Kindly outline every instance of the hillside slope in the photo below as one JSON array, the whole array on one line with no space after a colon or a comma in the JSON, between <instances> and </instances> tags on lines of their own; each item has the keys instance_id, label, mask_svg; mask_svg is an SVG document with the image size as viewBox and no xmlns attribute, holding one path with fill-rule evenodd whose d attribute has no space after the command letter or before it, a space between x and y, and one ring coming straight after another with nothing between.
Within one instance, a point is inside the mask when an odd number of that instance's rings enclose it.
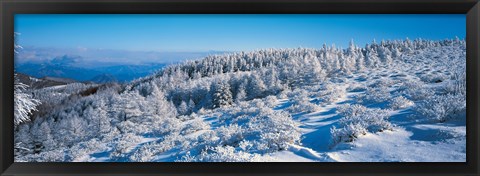
<instances>
[{"instance_id":1,"label":"hillside slope","mask_svg":"<svg viewBox=\"0 0 480 176\"><path fill-rule=\"evenodd\" d=\"M113 84L94 88L81 86L55 101L39 98L44 103L53 105L42 108L43 114L37 115L33 122L20 125L15 132L16 162L29 161L89 161L104 162L151 161L155 162L170 161L313 161L324 162L367 161L372 162L395 161L447 161L454 162L466 160L465 89L465 41L456 39L439 41L417 40L407 40L401 41L384 41L359 48L352 43L346 50L325 46L319 49L273 49L209 56L203 59L168 66L151 75L123 85ZM50 95L59 93L51 90L36 90L35 95Z\"/></svg>"}]
</instances>

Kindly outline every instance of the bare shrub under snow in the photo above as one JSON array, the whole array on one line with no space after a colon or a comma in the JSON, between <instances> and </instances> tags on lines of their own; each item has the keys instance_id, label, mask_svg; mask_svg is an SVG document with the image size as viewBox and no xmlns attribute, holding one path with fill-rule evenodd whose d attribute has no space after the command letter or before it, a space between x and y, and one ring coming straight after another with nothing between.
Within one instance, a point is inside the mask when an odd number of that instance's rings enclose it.
<instances>
[{"instance_id":1,"label":"bare shrub under snow","mask_svg":"<svg viewBox=\"0 0 480 176\"><path fill-rule=\"evenodd\" d=\"M376 81L369 85L368 86L368 87L375 88L384 88L392 86L392 85L396 82L390 79L387 79L383 78L381 79L380 79Z\"/></svg>"},{"instance_id":2,"label":"bare shrub under snow","mask_svg":"<svg viewBox=\"0 0 480 176\"><path fill-rule=\"evenodd\" d=\"M130 156L129 159L136 162L148 162L155 161L155 156L159 154L160 153L165 152L175 147L183 148L188 145L189 145L189 141L182 135L180 135L175 133L173 134L167 135L162 138L162 140L157 141L143 145Z\"/></svg>"},{"instance_id":3,"label":"bare shrub under snow","mask_svg":"<svg viewBox=\"0 0 480 176\"><path fill-rule=\"evenodd\" d=\"M276 104L277 102L277 97L275 96L268 96L263 99L265 102L267 107L273 108Z\"/></svg>"},{"instance_id":4,"label":"bare shrub under snow","mask_svg":"<svg viewBox=\"0 0 480 176\"><path fill-rule=\"evenodd\" d=\"M438 83L443 82L449 79L449 77L443 74L427 74L420 76L420 78L423 82L430 83Z\"/></svg>"},{"instance_id":5,"label":"bare shrub under snow","mask_svg":"<svg viewBox=\"0 0 480 176\"><path fill-rule=\"evenodd\" d=\"M243 133L245 139L255 139L255 146L252 150L263 153L267 153L287 149L290 144L299 143L301 134L299 130L299 124L292 119L291 115L285 112L281 111L274 111L270 109L261 110L259 114L249 118L251 119L246 123L246 128L244 134Z\"/></svg>"},{"instance_id":6,"label":"bare shrub under snow","mask_svg":"<svg viewBox=\"0 0 480 176\"><path fill-rule=\"evenodd\" d=\"M315 94L315 95L321 103L322 104L324 105L333 103L342 97L345 96L346 92L346 89L335 84L326 84L317 91L319 92Z\"/></svg>"},{"instance_id":7,"label":"bare shrub under snow","mask_svg":"<svg viewBox=\"0 0 480 176\"><path fill-rule=\"evenodd\" d=\"M394 129L388 120L390 111L358 105L338 105L348 103L364 103L373 106L388 106L393 109L399 109L414 105L413 112L408 111L405 120L410 120L409 115L416 115L439 122L443 122L460 117L465 117L465 45L459 46L459 42L416 41L412 43L408 40L404 42L394 41L371 45L361 48L352 45L346 50L326 46L320 49L276 49L208 56L204 59L166 66L150 76L117 86L78 83L32 90L17 86L24 94L19 99L25 101L16 104L16 110L20 109L21 118L16 117L15 144L15 162L70 161L144 162L179 161L237 162L272 161L272 153L288 149L293 145L301 145L302 135L311 131L304 141L305 150L317 151L322 148L316 140L325 140L323 126L335 124L330 130L332 146L344 142L352 142L362 135ZM293 154L313 159L311 153L297 152L292 150ZM335 107L341 119L337 119L334 112ZM324 107L320 113L320 105L332 105ZM306 115L300 113L319 112ZM388 77L392 70L395 75ZM452 76L448 80L443 75ZM407 81L398 86L399 81ZM41 100L38 105L34 99ZM285 104L285 99L291 100ZM284 157L285 152L279 152Z\"/></svg>"},{"instance_id":8,"label":"bare shrub under snow","mask_svg":"<svg viewBox=\"0 0 480 176\"><path fill-rule=\"evenodd\" d=\"M357 137L362 135L366 135L367 132L368 131L359 124L349 124L347 125L337 129L335 126L330 129L330 130L332 137L331 146L333 146L339 143L344 142L353 142Z\"/></svg>"},{"instance_id":9,"label":"bare shrub under snow","mask_svg":"<svg viewBox=\"0 0 480 176\"><path fill-rule=\"evenodd\" d=\"M450 80L442 87L444 92L445 92L448 94L455 94L466 95L466 72L463 70L465 69L458 69L452 76L452 80Z\"/></svg>"},{"instance_id":10,"label":"bare shrub under snow","mask_svg":"<svg viewBox=\"0 0 480 176\"><path fill-rule=\"evenodd\" d=\"M445 95L436 95L432 97L417 103L414 109L418 113L425 118L440 122L443 122L460 117L462 113L464 113L466 109L466 100L464 95L458 95L449 94Z\"/></svg>"},{"instance_id":11,"label":"bare shrub under snow","mask_svg":"<svg viewBox=\"0 0 480 176\"><path fill-rule=\"evenodd\" d=\"M244 139L244 134L243 134L245 130L240 126L239 126L236 124L232 124L228 126L222 126L215 130L216 134L216 138L218 138L218 143L222 145L231 145L235 146L239 144L238 143Z\"/></svg>"},{"instance_id":12,"label":"bare shrub under snow","mask_svg":"<svg viewBox=\"0 0 480 176\"><path fill-rule=\"evenodd\" d=\"M331 146L333 146L341 142L352 142L361 135L363 135L367 132L381 132L385 130L393 130L393 125L386 120L389 118L389 111L380 109L367 108L361 105L347 105L349 104L340 106L337 110L338 114L343 117L339 121L340 128L333 127L331 130L332 140Z\"/></svg>"},{"instance_id":13,"label":"bare shrub under snow","mask_svg":"<svg viewBox=\"0 0 480 176\"><path fill-rule=\"evenodd\" d=\"M364 102L368 102L379 103L387 101L390 97L390 93L386 87L373 88L369 87L366 90L362 100Z\"/></svg>"},{"instance_id":14,"label":"bare shrub under snow","mask_svg":"<svg viewBox=\"0 0 480 176\"><path fill-rule=\"evenodd\" d=\"M223 125L211 131L207 131L199 136L194 143L196 145L187 150L194 156L185 155L180 161L248 161L256 161L259 157L275 151L286 150L292 144L298 144L300 140L301 134L297 122L294 121L289 113L282 111L275 111L256 101L251 101L253 102L240 104L239 107L230 107L222 110L221 122L227 125Z\"/></svg>"},{"instance_id":15,"label":"bare shrub under snow","mask_svg":"<svg viewBox=\"0 0 480 176\"><path fill-rule=\"evenodd\" d=\"M403 89L403 94L408 98L415 101L422 100L426 99L434 95L434 91L427 87L426 86L423 82L415 80L409 80L405 82L404 82L400 89Z\"/></svg>"},{"instance_id":16,"label":"bare shrub under snow","mask_svg":"<svg viewBox=\"0 0 480 176\"><path fill-rule=\"evenodd\" d=\"M413 105L414 103L406 98L402 96L397 96L389 101L389 107L393 109L394 110L403 109L401 108L406 108Z\"/></svg>"},{"instance_id":17,"label":"bare shrub under snow","mask_svg":"<svg viewBox=\"0 0 480 176\"><path fill-rule=\"evenodd\" d=\"M181 135L185 135L189 134L202 130L208 129L211 127L201 119L197 117L195 117L195 118L187 122L183 128L180 133Z\"/></svg>"},{"instance_id":18,"label":"bare shrub under snow","mask_svg":"<svg viewBox=\"0 0 480 176\"><path fill-rule=\"evenodd\" d=\"M234 147L230 146L218 146L214 147L209 147L204 150L198 155L192 157L189 152L178 161L183 162L264 162L273 161L273 158L267 155L262 155L254 153L250 153L239 150Z\"/></svg>"},{"instance_id":19,"label":"bare shrub under snow","mask_svg":"<svg viewBox=\"0 0 480 176\"><path fill-rule=\"evenodd\" d=\"M353 84L349 86L346 90L350 92L361 92L367 90L367 86L366 86L363 84Z\"/></svg>"},{"instance_id":20,"label":"bare shrub under snow","mask_svg":"<svg viewBox=\"0 0 480 176\"><path fill-rule=\"evenodd\" d=\"M66 161L65 152L63 149L54 149L56 150L52 150L43 152L37 154L27 155L26 156L21 158L22 161L33 162L62 162Z\"/></svg>"},{"instance_id":21,"label":"bare shrub under snow","mask_svg":"<svg viewBox=\"0 0 480 176\"><path fill-rule=\"evenodd\" d=\"M265 148L259 147L258 150L264 152L271 152L281 150L286 150L290 144L294 144L299 143L301 135L298 126L297 122L293 121L292 117L288 113L279 111L275 111L267 114L262 114L249 124L248 125L252 129L260 133L260 140L254 141L266 147Z\"/></svg>"},{"instance_id":22,"label":"bare shrub under snow","mask_svg":"<svg viewBox=\"0 0 480 176\"><path fill-rule=\"evenodd\" d=\"M343 116L343 118L339 120L340 125L344 126L348 124L360 124L366 128L370 132L377 132L393 128L391 124L386 120L389 116L389 111L376 108L367 108L361 105L343 105L339 110L339 114Z\"/></svg>"},{"instance_id":23,"label":"bare shrub under snow","mask_svg":"<svg viewBox=\"0 0 480 176\"><path fill-rule=\"evenodd\" d=\"M119 140L117 144L116 145L115 150L111 153L111 157L122 157L129 153L132 148L135 147L135 144L141 142L142 138L142 137L136 135L131 133L127 133L118 139Z\"/></svg>"},{"instance_id":24,"label":"bare shrub under snow","mask_svg":"<svg viewBox=\"0 0 480 176\"><path fill-rule=\"evenodd\" d=\"M359 102L366 103L379 103L384 102L390 99L391 95L389 90L391 86L395 84L396 82L389 79L385 79L384 78L377 80L374 82L365 87L365 93L363 94L357 95L357 98Z\"/></svg>"},{"instance_id":25,"label":"bare shrub under snow","mask_svg":"<svg viewBox=\"0 0 480 176\"><path fill-rule=\"evenodd\" d=\"M292 98L291 103L293 104L286 110L292 113L303 113L301 112L309 113L313 112L318 111L320 107L319 107L315 104L311 102L310 98L307 91L303 90L303 91L294 92L296 93Z\"/></svg>"},{"instance_id":26,"label":"bare shrub under snow","mask_svg":"<svg viewBox=\"0 0 480 176\"><path fill-rule=\"evenodd\" d=\"M105 143L103 143L97 139L96 140L95 138L88 141L82 142L77 144L72 147L72 150L70 150L70 156L72 161L82 161L82 159L87 158L89 158L89 152L93 152L91 151L97 152L101 152L107 150L108 148Z\"/></svg>"}]
</instances>

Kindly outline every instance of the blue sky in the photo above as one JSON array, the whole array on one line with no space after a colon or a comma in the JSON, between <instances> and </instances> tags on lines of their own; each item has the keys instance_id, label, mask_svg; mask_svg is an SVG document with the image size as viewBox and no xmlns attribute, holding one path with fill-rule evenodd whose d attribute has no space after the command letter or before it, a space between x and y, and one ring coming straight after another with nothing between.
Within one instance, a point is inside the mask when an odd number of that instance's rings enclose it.
<instances>
[{"instance_id":1,"label":"blue sky","mask_svg":"<svg viewBox=\"0 0 480 176\"><path fill-rule=\"evenodd\" d=\"M159 15L59 15L21 14L15 16L15 31L21 33L17 40L20 45L27 46L58 48L114 49L116 50L169 52L174 51L247 51L264 48L282 48L303 47L318 48L325 44L346 47L352 38L357 45L362 46L374 40L391 39L420 38L436 40L458 37L463 39L466 35L466 19L464 14L453 15L295 15Z\"/></svg>"}]
</instances>

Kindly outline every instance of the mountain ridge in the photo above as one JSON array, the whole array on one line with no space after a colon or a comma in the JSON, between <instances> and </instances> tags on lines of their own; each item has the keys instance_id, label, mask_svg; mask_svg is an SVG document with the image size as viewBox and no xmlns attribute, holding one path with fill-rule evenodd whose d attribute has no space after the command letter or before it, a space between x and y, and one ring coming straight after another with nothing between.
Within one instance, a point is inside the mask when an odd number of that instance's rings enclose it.
<instances>
[{"instance_id":1,"label":"mountain ridge","mask_svg":"<svg viewBox=\"0 0 480 176\"><path fill-rule=\"evenodd\" d=\"M129 161L144 162L217 162L312 161L316 162L349 161L390 161L394 162L421 161L466 162L465 148L466 42L458 39L436 41L420 40L384 41L359 47L352 44L346 49L325 46L321 48L270 49L222 55L214 55L197 60L167 66L148 76L120 85L114 83L101 86L92 85L69 84L61 88L31 90L33 95L42 102L41 115L35 117L33 121L19 125L15 135L16 150L15 161L74 161L121 162ZM34 142L29 136L36 136L40 142Z\"/></svg>"}]
</instances>

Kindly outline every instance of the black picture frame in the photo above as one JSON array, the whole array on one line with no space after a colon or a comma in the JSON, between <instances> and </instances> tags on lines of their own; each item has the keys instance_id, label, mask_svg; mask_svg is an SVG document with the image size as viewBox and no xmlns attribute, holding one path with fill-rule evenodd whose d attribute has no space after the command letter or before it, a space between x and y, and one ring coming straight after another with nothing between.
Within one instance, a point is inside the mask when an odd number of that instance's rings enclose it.
<instances>
[{"instance_id":1,"label":"black picture frame","mask_svg":"<svg viewBox=\"0 0 480 176\"><path fill-rule=\"evenodd\" d=\"M480 66L478 61L480 50L480 3L476 0L304 0L202 0L159 0L155 1L149 0L42 0L2 0L0 4L1 18L0 22L1 30L0 42L1 63L0 79L1 83L0 92L0 110L1 114L0 127L0 173L5 176L22 175L163 175L410 175L479 175L479 129L478 111ZM392 163L14 163L13 152L13 70L14 14L53 14L167 14L171 13L184 14L324 14L466 14L467 24L467 163L434 162Z\"/></svg>"}]
</instances>

